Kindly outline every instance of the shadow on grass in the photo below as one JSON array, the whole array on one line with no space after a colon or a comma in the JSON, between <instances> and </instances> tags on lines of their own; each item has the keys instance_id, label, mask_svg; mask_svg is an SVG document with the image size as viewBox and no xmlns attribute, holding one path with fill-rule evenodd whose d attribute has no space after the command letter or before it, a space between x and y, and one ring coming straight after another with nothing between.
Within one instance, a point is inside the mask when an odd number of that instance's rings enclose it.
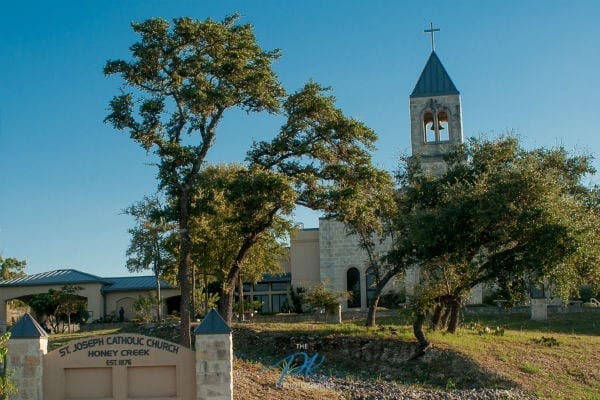
<instances>
[{"instance_id":1,"label":"shadow on grass","mask_svg":"<svg viewBox=\"0 0 600 400\"><path fill-rule=\"evenodd\" d=\"M478 322L483 325L494 326L501 326L507 329L521 331L537 331L547 333L577 334L584 335L596 336L600 335L600 311L592 310L583 310L579 312L548 314L548 320L544 321L532 321L529 314L507 314L485 315L465 315L464 322Z\"/></svg>"},{"instance_id":2,"label":"shadow on grass","mask_svg":"<svg viewBox=\"0 0 600 400\"><path fill-rule=\"evenodd\" d=\"M555 313L548 314L548 320L544 321L532 321L529 313L509 313L509 312L489 314L471 314L464 311L462 324L479 323L482 325L491 327L500 326L510 330L539 332L546 333L553 333L574 334L596 336L600 335L600 310L580 308L579 312ZM410 314L407 310L397 310L397 312L377 319L378 324L383 325L412 326L412 318ZM365 321L357 321L359 324Z\"/></svg>"},{"instance_id":3,"label":"shadow on grass","mask_svg":"<svg viewBox=\"0 0 600 400\"><path fill-rule=\"evenodd\" d=\"M394 381L403 384L442 389L455 388L469 389L474 388L514 388L515 384L491 371L464 355L452 350L439 349L434 346L424 357L411 361L407 361L417 348L416 342L389 338L380 338L369 336L343 335L319 336L307 332L303 333L284 331L258 331L241 327L234 330L233 340L236 357L259 362L265 365L270 365L297 352L306 352L310 356L318 353L325 356L325 361L318 372L323 374L354 379Z\"/></svg>"}]
</instances>

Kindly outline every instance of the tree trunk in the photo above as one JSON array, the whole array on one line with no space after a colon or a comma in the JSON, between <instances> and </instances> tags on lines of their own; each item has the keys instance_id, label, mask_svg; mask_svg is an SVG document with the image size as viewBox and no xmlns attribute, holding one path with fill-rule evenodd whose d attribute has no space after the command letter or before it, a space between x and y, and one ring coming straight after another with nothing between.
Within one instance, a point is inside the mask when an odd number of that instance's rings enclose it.
<instances>
[{"instance_id":1,"label":"tree trunk","mask_svg":"<svg viewBox=\"0 0 600 400\"><path fill-rule=\"evenodd\" d=\"M157 303L156 307L157 317L157 324L161 319L161 299L160 276L160 270L162 262L160 255L160 247L158 237L156 237L154 244L154 249L156 256L154 260L154 269L153 267L156 283L156 287Z\"/></svg>"},{"instance_id":2,"label":"tree trunk","mask_svg":"<svg viewBox=\"0 0 600 400\"><path fill-rule=\"evenodd\" d=\"M440 325L440 329L447 329L448 324L449 322L451 311L451 307L446 306L445 308L444 306L444 312L441 319Z\"/></svg>"},{"instance_id":3,"label":"tree trunk","mask_svg":"<svg viewBox=\"0 0 600 400\"><path fill-rule=\"evenodd\" d=\"M236 283L241 270L242 261L244 260L250 249L257 239L258 234L253 234L246 238L239 250L233 265L231 266L227 277L223 283L222 289L221 316L223 317L227 324L231 324L233 315L234 292Z\"/></svg>"},{"instance_id":4,"label":"tree trunk","mask_svg":"<svg viewBox=\"0 0 600 400\"><path fill-rule=\"evenodd\" d=\"M365 325L368 327L375 327L376 325L376 311L381 295L379 291L376 291L375 296L374 294L373 300L369 308L366 323Z\"/></svg>"},{"instance_id":5,"label":"tree trunk","mask_svg":"<svg viewBox=\"0 0 600 400\"><path fill-rule=\"evenodd\" d=\"M156 278L156 283L157 303L156 309L157 315L157 322L160 322L161 318L161 296L160 279L157 273Z\"/></svg>"},{"instance_id":6,"label":"tree trunk","mask_svg":"<svg viewBox=\"0 0 600 400\"><path fill-rule=\"evenodd\" d=\"M236 260L234 265L230 269L229 273L222 285L221 296L221 303L220 312L222 317L226 322L227 324L231 324L233 317L233 312L234 296L236 283L238 279L239 272L241 268Z\"/></svg>"},{"instance_id":7,"label":"tree trunk","mask_svg":"<svg viewBox=\"0 0 600 400\"><path fill-rule=\"evenodd\" d=\"M234 287L228 290L224 287L221 294L221 315L227 324L231 324L233 311L234 295Z\"/></svg>"},{"instance_id":8,"label":"tree trunk","mask_svg":"<svg viewBox=\"0 0 600 400\"><path fill-rule=\"evenodd\" d=\"M244 307L244 303L243 292L244 294L243 287L243 282L241 274L240 274L239 278L238 289L238 295L240 308L239 306L240 311L239 320L240 321L245 321L245 317L244 313L245 313Z\"/></svg>"},{"instance_id":9,"label":"tree trunk","mask_svg":"<svg viewBox=\"0 0 600 400\"><path fill-rule=\"evenodd\" d=\"M442 319L442 312L443 312L445 307L444 307L442 303L438 303L435 308L433 313L431 323L432 321L432 330L436 330L440 329L440 327Z\"/></svg>"},{"instance_id":10,"label":"tree trunk","mask_svg":"<svg viewBox=\"0 0 600 400\"><path fill-rule=\"evenodd\" d=\"M208 276L206 272L204 274L204 289L205 293L204 300L204 315L208 314L209 299L208 284Z\"/></svg>"},{"instance_id":11,"label":"tree trunk","mask_svg":"<svg viewBox=\"0 0 600 400\"><path fill-rule=\"evenodd\" d=\"M189 266L191 263L191 242L188 227L188 220L189 218L187 201L188 193L183 191L180 195L179 203L180 202L179 226L180 240L180 255L178 275L181 294L180 306L181 332L180 344L185 347L191 348L190 315L190 300L191 292L189 270Z\"/></svg>"},{"instance_id":12,"label":"tree trunk","mask_svg":"<svg viewBox=\"0 0 600 400\"><path fill-rule=\"evenodd\" d=\"M196 318L197 313L196 306L196 269L194 265L190 265L191 273L191 299L192 297L191 306L191 316L194 321Z\"/></svg>"},{"instance_id":13,"label":"tree trunk","mask_svg":"<svg viewBox=\"0 0 600 400\"><path fill-rule=\"evenodd\" d=\"M426 315L421 313L417 315L414 323L413 324L413 332L415 337L419 343L420 348L424 349L424 348L428 347L430 343L427 340L424 334L423 330L423 326L426 316Z\"/></svg>"},{"instance_id":14,"label":"tree trunk","mask_svg":"<svg viewBox=\"0 0 600 400\"><path fill-rule=\"evenodd\" d=\"M459 300L455 299L451 301L450 306L450 318L447 331L451 333L456 333L460 319L460 304Z\"/></svg>"},{"instance_id":15,"label":"tree trunk","mask_svg":"<svg viewBox=\"0 0 600 400\"><path fill-rule=\"evenodd\" d=\"M374 327L376 324L376 310L381 297L382 292L387 283L391 280L394 274L390 273L386 273L376 286L373 301L369 308L367 319L365 325L369 327Z\"/></svg>"}]
</instances>

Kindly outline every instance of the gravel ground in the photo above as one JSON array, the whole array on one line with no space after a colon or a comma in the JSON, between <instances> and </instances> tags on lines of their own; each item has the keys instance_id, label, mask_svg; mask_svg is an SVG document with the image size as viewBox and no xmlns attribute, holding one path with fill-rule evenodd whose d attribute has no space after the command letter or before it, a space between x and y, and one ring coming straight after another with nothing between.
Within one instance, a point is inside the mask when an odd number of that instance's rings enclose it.
<instances>
[{"instance_id":1,"label":"gravel ground","mask_svg":"<svg viewBox=\"0 0 600 400\"><path fill-rule=\"evenodd\" d=\"M313 385L323 387L339 392L344 393L351 400L456 400L505 400L512 399L535 400L539 398L518 390L494 389L479 389L445 390L445 391L425 389L418 389L402 386L387 382L373 382L357 380L350 380L334 377L314 375L306 379L312 382Z\"/></svg>"}]
</instances>

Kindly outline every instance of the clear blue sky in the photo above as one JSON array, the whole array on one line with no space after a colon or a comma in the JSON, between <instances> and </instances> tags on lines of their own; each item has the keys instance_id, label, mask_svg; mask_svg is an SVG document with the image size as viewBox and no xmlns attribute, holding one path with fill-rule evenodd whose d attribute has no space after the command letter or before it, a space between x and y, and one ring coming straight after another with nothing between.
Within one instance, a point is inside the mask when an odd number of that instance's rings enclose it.
<instances>
[{"instance_id":1,"label":"clear blue sky","mask_svg":"<svg viewBox=\"0 0 600 400\"><path fill-rule=\"evenodd\" d=\"M103 77L102 68L107 59L128 58L128 47L136 40L129 23L153 17L172 18L182 16L219 19L238 10L244 22L251 22L264 49L281 48L284 56L274 67L289 92L299 89L309 78L332 87L341 109L375 129L380 138L375 158L382 167L394 169L399 154L410 150L408 98L430 53L429 36L423 33L431 21L442 30L436 37L436 50L462 96L464 137L483 134L496 135L511 130L522 136L527 146L562 146L600 154L598 98L600 91L600 0L559 1L356 1L346 0L258 1L202 0L178 1L135 0L59 1L5 1L0 16L0 251L4 256L28 260L27 273L37 273L59 268L72 268L103 276L126 275L125 256L131 219L120 211L157 188L150 158L124 134L103 123L109 100L119 89L120 79ZM217 143L210 156L210 161L241 161L252 140L272 137L280 124L279 120L230 112L219 129ZM317 215L298 211L296 219L308 227L318 226Z\"/></svg>"}]
</instances>

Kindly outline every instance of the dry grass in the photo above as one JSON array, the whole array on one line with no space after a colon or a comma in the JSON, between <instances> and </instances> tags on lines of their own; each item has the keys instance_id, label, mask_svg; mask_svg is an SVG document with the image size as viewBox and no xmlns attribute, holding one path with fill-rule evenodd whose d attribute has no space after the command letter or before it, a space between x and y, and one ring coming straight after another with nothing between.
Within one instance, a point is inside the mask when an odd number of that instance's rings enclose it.
<instances>
[{"instance_id":1,"label":"dry grass","mask_svg":"<svg viewBox=\"0 0 600 400\"><path fill-rule=\"evenodd\" d=\"M552 334L560 345L551 347L535 343L532 339L540 337L539 332L518 332L509 330L504 337L490 336L481 336L472 333L462 332L458 336L446 335L434 335L433 340L463 354L483 367L494 371L504 378L514 382L515 386L546 399L583 399L596 400L600 399L600 336Z\"/></svg>"},{"instance_id":2,"label":"dry grass","mask_svg":"<svg viewBox=\"0 0 600 400\"><path fill-rule=\"evenodd\" d=\"M340 400L344 399L340 395L333 391L313 385L300 379L292 377L286 377L284 381L281 389L276 388L276 382L278 381L280 373L275 370L266 371L258 364L235 360L234 365L234 400L282 400L286 399L301 400Z\"/></svg>"},{"instance_id":3,"label":"dry grass","mask_svg":"<svg viewBox=\"0 0 600 400\"><path fill-rule=\"evenodd\" d=\"M547 322L532 322L524 315L470 317L468 322L490 327L503 326L505 335L482 334L476 329L461 328L457 335L429 332L429 339L433 342L435 351L443 353L443 357L432 363L421 362L403 370L414 375L400 375L391 378L400 384L443 389L451 382L453 387L507 387L514 387L536 395L543 399L567 399L600 400L600 312L588 312L577 314L553 315ZM280 372L263 370L260 364L236 360L234 364L234 399L239 400L277 400L322 399L343 400L343 395L292 377L286 377L282 389L275 388ZM366 329L361 321L339 325L319 323L271 324L243 324L244 328L253 330L259 334L273 332L292 336L309 335L323 338L345 336L389 343L412 342L411 327L406 324L406 317L383 318L379 321L384 327L380 329ZM343 369L347 376L357 376L366 370L376 371L375 363L342 362L342 355L328 349L327 359L322 372ZM283 350L263 345L262 339L251 343L256 355L267 360L279 359ZM51 335L49 348L54 348L82 336L115 333L111 331L97 332L73 335ZM374 383L383 378L375 374L359 376L364 379L371 379ZM552 340L535 340L544 337ZM153 334L141 330L141 334Z\"/></svg>"},{"instance_id":4,"label":"dry grass","mask_svg":"<svg viewBox=\"0 0 600 400\"><path fill-rule=\"evenodd\" d=\"M429 332L429 338L437 350L445 353L442 362L414 364L411 369L418 372L413 376L406 375L394 377L401 383L444 389L444 382L457 382L459 387L472 387L474 381L485 387L492 387L509 385L545 399L567 399L600 400L600 312L584 312L586 313L552 315L547 322L532 322L527 315L508 315L477 317L470 317L471 322L475 321L494 330L497 325L505 328L505 335L481 334L476 330L460 329L457 335ZM390 339L400 341L411 341L411 327L406 325L404 319L399 318L400 325L394 324L394 318L380 319L388 329L369 330L361 326L362 320L352 324L332 325L314 323L286 325L282 324L253 324L244 326L259 331L287 332L291 335L307 334L325 337L332 335L350 335L373 340ZM535 340L543 337L555 340L559 346L548 346L545 341ZM329 362L335 360L335 355L327 353ZM388 335L389 327L394 327L395 335ZM268 353L277 349L266 349Z\"/></svg>"}]
</instances>

